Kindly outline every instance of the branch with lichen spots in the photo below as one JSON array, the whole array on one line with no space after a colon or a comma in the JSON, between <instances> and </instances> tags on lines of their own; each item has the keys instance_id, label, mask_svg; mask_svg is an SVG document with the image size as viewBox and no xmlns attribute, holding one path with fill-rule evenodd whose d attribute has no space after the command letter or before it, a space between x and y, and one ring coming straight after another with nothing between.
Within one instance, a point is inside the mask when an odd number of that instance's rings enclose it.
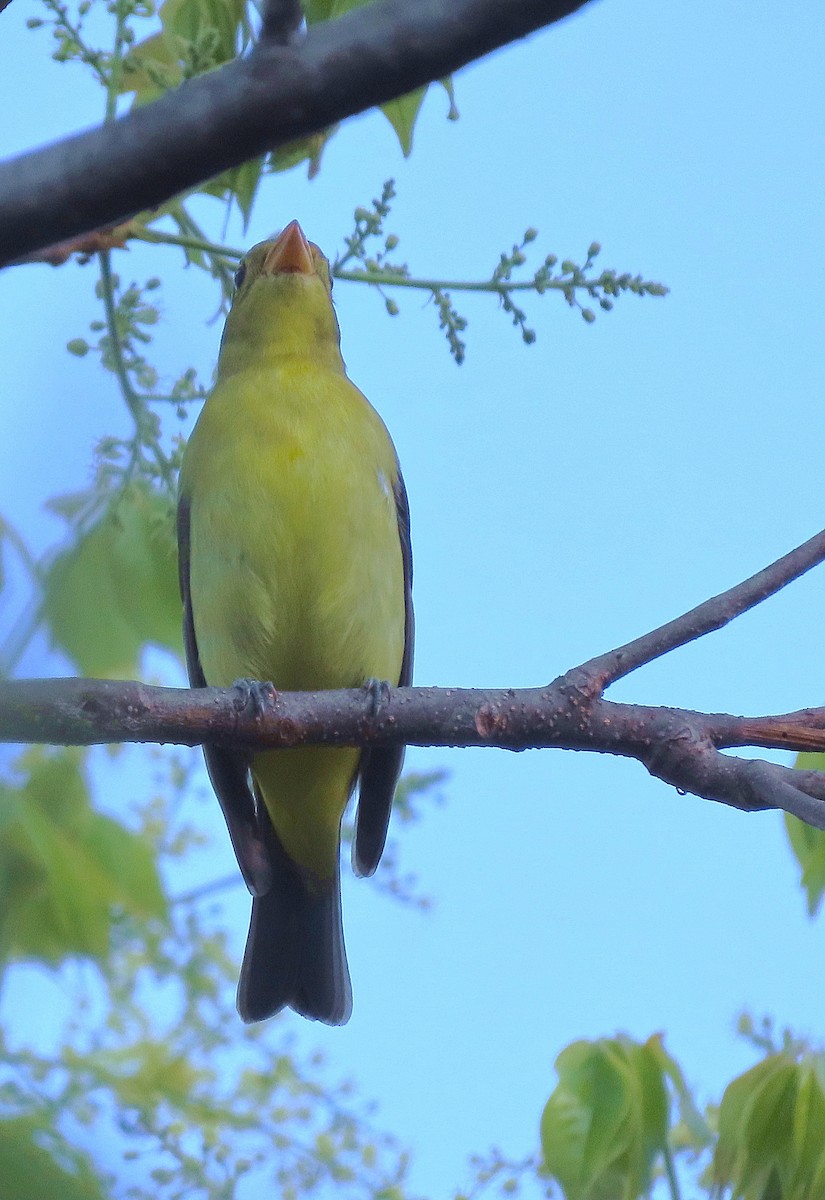
<instances>
[{"instance_id":1,"label":"branch with lichen spots","mask_svg":"<svg viewBox=\"0 0 825 1200\"><path fill-rule=\"evenodd\" d=\"M70 679L13 681L0 685L0 741L84 745L121 742L155 742L194 745L205 742L248 749L287 748L302 745L354 746L404 743L425 746L493 746L506 749L552 748L606 753L639 760L651 774L681 790L746 811L781 809L819 828L825 828L825 772L796 770L764 761L735 757L721 752L735 747L759 747L800 751L825 751L825 708L772 716L747 717L611 702L603 697L610 684L648 663L729 623L825 559L825 530L752 577L644 636L571 670L543 688L518 689L387 688L377 711L373 694L362 689L293 694L258 688L252 705L248 688L169 689L128 682Z\"/></svg>"}]
</instances>

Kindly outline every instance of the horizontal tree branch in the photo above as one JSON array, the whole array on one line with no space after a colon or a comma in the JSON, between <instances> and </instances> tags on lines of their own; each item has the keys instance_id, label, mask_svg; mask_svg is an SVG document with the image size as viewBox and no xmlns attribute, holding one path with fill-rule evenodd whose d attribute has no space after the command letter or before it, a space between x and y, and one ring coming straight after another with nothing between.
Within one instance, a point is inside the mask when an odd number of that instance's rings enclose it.
<instances>
[{"instance_id":1,"label":"horizontal tree branch","mask_svg":"<svg viewBox=\"0 0 825 1200\"><path fill-rule=\"evenodd\" d=\"M825 708L774 716L746 717L610 702L602 694L608 683L675 648L719 628L825 559L825 530L757 574L649 634L571 670L545 687L520 689L387 688L377 707L372 689L279 694L273 686L190 689L157 688L134 682L73 679L11 681L0 685L0 741L85 745L121 742L208 743L249 749L288 748L307 744L360 746L403 742L423 746L494 746L507 749L554 748L607 753L639 760L652 774L682 790L747 811L779 808L825 830L825 772L804 771L721 753L726 749L746 746L825 752Z\"/></svg>"},{"instance_id":2,"label":"horizontal tree branch","mask_svg":"<svg viewBox=\"0 0 825 1200\"><path fill-rule=\"evenodd\" d=\"M573 671L541 689L388 688L376 714L372 694L360 689L302 693L277 693L273 688L268 701L249 703L247 689L174 689L120 681L73 679L23 680L0 684L0 741L85 745L122 742L153 742L195 745L205 742L248 749L287 748L303 745L376 745L400 742L423 746L487 746L515 750L551 748L607 753L637 759L654 775L679 788L748 811L779 807L825 829L825 773L796 771L771 764L722 755L721 749L751 745L825 751L825 709L754 718L616 703L583 695Z\"/></svg>"},{"instance_id":3,"label":"horizontal tree branch","mask_svg":"<svg viewBox=\"0 0 825 1200\"><path fill-rule=\"evenodd\" d=\"M383 0L314 27L302 39L262 38L250 54L189 81L151 104L103 126L0 164L0 266L46 246L122 221L251 158L445 76L483 55L570 15L590 0Z\"/></svg>"}]
</instances>

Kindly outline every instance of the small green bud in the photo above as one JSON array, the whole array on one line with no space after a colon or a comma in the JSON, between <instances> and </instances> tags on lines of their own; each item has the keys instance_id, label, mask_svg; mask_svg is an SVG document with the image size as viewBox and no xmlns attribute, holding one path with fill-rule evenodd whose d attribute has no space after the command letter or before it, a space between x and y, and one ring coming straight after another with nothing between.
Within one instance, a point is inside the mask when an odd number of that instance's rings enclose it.
<instances>
[{"instance_id":1,"label":"small green bud","mask_svg":"<svg viewBox=\"0 0 825 1200\"><path fill-rule=\"evenodd\" d=\"M525 344L533 344L536 340L536 334L534 330L527 328L525 328L522 333L522 337Z\"/></svg>"},{"instance_id":2,"label":"small green bud","mask_svg":"<svg viewBox=\"0 0 825 1200\"><path fill-rule=\"evenodd\" d=\"M385 302L386 311L391 316L395 316L399 314L399 306L393 299L389 298Z\"/></svg>"},{"instance_id":3,"label":"small green bud","mask_svg":"<svg viewBox=\"0 0 825 1200\"><path fill-rule=\"evenodd\" d=\"M29 18L26 22L26 27L29 29L36 29L42 27L44 23L43 19L37 18Z\"/></svg>"},{"instance_id":4,"label":"small green bud","mask_svg":"<svg viewBox=\"0 0 825 1200\"><path fill-rule=\"evenodd\" d=\"M372 214L367 210L362 207L355 208L354 217L357 222L361 222L370 220Z\"/></svg>"},{"instance_id":5,"label":"small green bud","mask_svg":"<svg viewBox=\"0 0 825 1200\"><path fill-rule=\"evenodd\" d=\"M153 290L159 288L161 285L161 279L157 277L152 277L147 281L145 285L147 290Z\"/></svg>"},{"instance_id":6,"label":"small green bud","mask_svg":"<svg viewBox=\"0 0 825 1200\"><path fill-rule=\"evenodd\" d=\"M89 11L91 7L91 0L83 0L78 6L78 14L81 16L85 16Z\"/></svg>"},{"instance_id":7,"label":"small green bud","mask_svg":"<svg viewBox=\"0 0 825 1200\"><path fill-rule=\"evenodd\" d=\"M592 310L586 308L582 310L582 317L586 323L591 324L595 321L596 317Z\"/></svg>"},{"instance_id":8,"label":"small green bud","mask_svg":"<svg viewBox=\"0 0 825 1200\"><path fill-rule=\"evenodd\" d=\"M557 255L551 254L545 258L545 266L551 269L555 266L558 261Z\"/></svg>"},{"instance_id":9,"label":"small green bud","mask_svg":"<svg viewBox=\"0 0 825 1200\"><path fill-rule=\"evenodd\" d=\"M388 251L392 251L398 246L399 242L398 236L394 234L391 234L387 236L385 244Z\"/></svg>"},{"instance_id":10,"label":"small green bud","mask_svg":"<svg viewBox=\"0 0 825 1200\"><path fill-rule=\"evenodd\" d=\"M608 299L604 298L600 300L600 307L605 311L611 311L613 308L613 302Z\"/></svg>"},{"instance_id":11,"label":"small green bud","mask_svg":"<svg viewBox=\"0 0 825 1200\"><path fill-rule=\"evenodd\" d=\"M71 340L65 345L68 352L78 357L83 357L89 352L90 348L87 342L82 338L76 338Z\"/></svg>"},{"instance_id":12,"label":"small green bud","mask_svg":"<svg viewBox=\"0 0 825 1200\"><path fill-rule=\"evenodd\" d=\"M576 264L570 260L564 260L561 265L561 270L563 274L573 274L577 269Z\"/></svg>"},{"instance_id":13,"label":"small green bud","mask_svg":"<svg viewBox=\"0 0 825 1200\"><path fill-rule=\"evenodd\" d=\"M523 265L526 260L525 255L519 250L514 250L511 259L512 264L516 266Z\"/></svg>"},{"instance_id":14,"label":"small green bud","mask_svg":"<svg viewBox=\"0 0 825 1200\"><path fill-rule=\"evenodd\" d=\"M159 316L158 310L150 306L146 306L135 310L134 319L139 323L151 325L157 323Z\"/></svg>"},{"instance_id":15,"label":"small green bud","mask_svg":"<svg viewBox=\"0 0 825 1200\"><path fill-rule=\"evenodd\" d=\"M90 330L93 332L102 332L105 328L105 322L99 320L95 320L90 323Z\"/></svg>"},{"instance_id":16,"label":"small green bud","mask_svg":"<svg viewBox=\"0 0 825 1200\"><path fill-rule=\"evenodd\" d=\"M600 243L594 241L589 245L587 256L589 259L593 259L598 256L601 251L601 247Z\"/></svg>"},{"instance_id":17,"label":"small green bud","mask_svg":"<svg viewBox=\"0 0 825 1200\"><path fill-rule=\"evenodd\" d=\"M523 242L527 244L534 241L538 236L538 232L535 228L531 227L524 232Z\"/></svg>"}]
</instances>

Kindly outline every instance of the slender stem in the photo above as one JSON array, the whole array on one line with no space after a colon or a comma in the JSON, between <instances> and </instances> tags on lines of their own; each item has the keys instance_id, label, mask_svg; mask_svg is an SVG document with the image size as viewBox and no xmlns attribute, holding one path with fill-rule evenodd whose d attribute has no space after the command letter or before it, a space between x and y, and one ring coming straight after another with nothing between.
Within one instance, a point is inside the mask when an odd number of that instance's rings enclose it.
<instances>
[{"instance_id":1,"label":"slender stem","mask_svg":"<svg viewBox=\"0 0 825 1200\"><path fill-rule=\"evenodd\" d=\"M342 271L339 267L335 267L332 273L336 279L355 282L364 282L376 285L432 291L492 292L501 295L516 291L537 291L535 280L517 281L489 280L471 281L414 278L377 271L360 270L356 271ZM596 286L599 280L590 280L577 284L568 279L552 279L542 283L542 288L564 291L574 287L585 288Z\"/></svg>"},{"instance_id":2,"label":"slender stem","mask_svg":"<svg viewBox=\"0 0 825 1200\"><path fill-rule=\"evenodd\" d=\"M209 393L207 388L199 388L191 395L181 396L177 396L170 394L148 393L141 393L141 400L147 403L160 403L183 404L198 402L205 399Z\"/></svg>"},{"instance_id":3,"label":"slender stem","mask_svg":"<svg viewBox=\"0 0 825 1200\"><path fill-rule=\"evenodd\" d=\"M194 903L218 893L237 887L243 880L236 869L231 875L227 875L198 886L174 898L172 902L175 905L186 905Z\"/></svg>"},{"instance_id":4,"label":"slender stem","mask_svg":"<svg viewBox=\"0 0 825 1200\"><path fill-rule=\"evenodd\" d=\"M240 260L244 256L244 251L220 245L203 238L199 238L192 236L175 234L136 225L129 230L130 237L149 243L176 246L184 248L203 251L211 255Z\"/></svg>"},{"instance_id":5,"label":"slender stem","mask_svg":"<svg viewBox=\"0 0 825 1200\"><path fill-rule=\"evenodd\" d=\"M17 667L34 635L39 628L43 614L43 598L34 598L18 619L0 646L0 680L8 679Z\"/></svg>"},{"instance_id":6,"label":"slender stem","mask_svg":"<svg viewBox=\"0 0 825 1200\"><path fill-rule=\"evenodd\" d=\"M32 554L19 531L4 518L0 517L0 539L5 538L15 550L35 583L42 583L42 572L39 564Z\"/></svg>"},{"instance_id":7,"label":"slender stem","mask_svg":"<svg viewBox=\"0 0 825 1200\"><path fill-rule=\"evenodd\" d=\"M126 10L124 0L118 0L116 7L116 18L115 39L108 77L105 81L106 93L105 122L109 123L115 120L119 86L122 72L123 50L125 42L124 36L126 27Z\"/></svg>"},{"instance_id":8,"label":"slender stem","mask_svg":"<svg viewBox=\"0 0 825 1200\"><path fill-rule=\"evenodd\" d=\"M171 488L174 483L174 475L168 459L155 439L144 443L142 435L145 418L144 398L135 391L130 381L122 343L117 325L117 317L114 299L114 285L109 251L105 250L98 253L100 268L104 307L112 354L113 367L119 382L122 394L135 423L135 440L132 467L136 465L141 445L147 445L151 451L163 479Z\"/></svg>"},{"instance_id":9,"label":"slender stem","mask_svg":"<svg viewBox=\"0 0 825 1200\"><path fill-rule=\"evenodd\" d=\"M135 423L139 426L141 415L141 400L133 388L127 371L123 347L118 329L114 297L114 282L109 251L101 251L98 255L100 268L104 308L112 353L113 366L121 388L122 393Z\"/></svg>"},{"instance_id":10,"label":"slender stem","mask_svg":"<svg viewBox=\"0 0 825 1200\"><path fill-rule=\"evenodd\" d=\"M349 251L331 269L336 280L433 292L437 290L488 293L503 295L511 292L536 291L535 280L514 281L490 280L475 281L428 278L415 278L378 271L342 269L343 265L354 255ZM212 242L205 238L170 233L141 226L133 226L128 235L142 241L199 250L214 256L238 260L243 259L244 251ZM577 284L570 279L549 279L541 285L546 290L566 291L572 288L585 289L598 285L598 280L593 279Z\"/></svg>"},{"instance_id":11,"label":"slender stem","mask_svg":"<svg viewBox=\"0 0 825 1200\"><path fill-rule=\"evenodd\" d=\"M666 1175L669 1187L671 1200L681 1200L681 1193L671 1149L669 1144L666 1139L662 1149Z\"/></svg>"},{"instance_id":12,"label":"slender stem","mask_svg":"<svg viewBox=\"0 0 825 1200\"><path fill-rule=\"evenodd\" d=\"M29 574L36 593L30 604L20 616L0 647L0 679L8 678L17 665L39 624L42 613L42 591L44 576L41 566L31 553L21 534L4 519L0 518L0 540L4 536L14 548Z\"/></svg>"}]
</instances>

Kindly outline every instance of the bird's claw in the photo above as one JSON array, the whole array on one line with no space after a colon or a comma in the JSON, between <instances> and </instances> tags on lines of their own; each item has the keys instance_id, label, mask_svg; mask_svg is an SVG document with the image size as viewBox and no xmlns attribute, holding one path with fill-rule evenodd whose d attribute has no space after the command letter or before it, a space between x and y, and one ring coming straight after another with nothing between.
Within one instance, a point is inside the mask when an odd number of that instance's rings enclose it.
<instances>
[{"instance_id":1,"label":"bird's claw","mask_svg":"<svg viewBox=\"0 0 825 1200\"><path fill-rule=\"evenodd\" d=\"M370 702L370 715L373 719L378 717L383 706L389 700L390 686L386 680L380 680L376 678L370 678L364 683L363 687L369 698Z\"/></svg>"},{"instance_id":2,"label":"bird's claw","mask_svg":"<svg viewBox=\"0 0 825 1200\"><path fill-rule=\"evenodd\" d=\"M251 710L253 716L257 719L265 715L277 699L277 691L273 683L243 678L235 681L232 686L238 694L235 704L236 709L240 712Z\"/></svg>"}]
</instances>

